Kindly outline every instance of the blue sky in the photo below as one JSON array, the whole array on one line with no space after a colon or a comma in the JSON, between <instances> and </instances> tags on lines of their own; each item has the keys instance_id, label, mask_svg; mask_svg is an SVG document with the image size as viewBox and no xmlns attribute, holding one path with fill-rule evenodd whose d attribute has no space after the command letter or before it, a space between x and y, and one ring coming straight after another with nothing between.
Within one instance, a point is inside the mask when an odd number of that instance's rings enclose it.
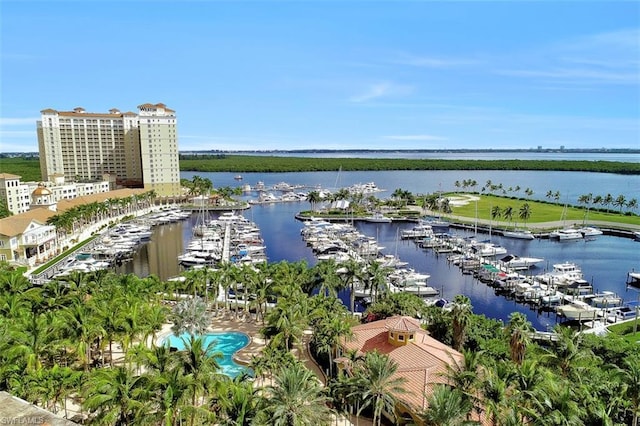
<instances>
[{"instance_id":1,"label":"blue sky","mask_svg":"<svg viewBox=\"0 0 640 426\"><path fill-rule=\"evenodd\" d=\"M79 105L90 112L105 112L114 107L124 111L135 111L138 104L163 102L178 113L179 150L230 149L369 149L556 148L640 148L640 1L460 1L169 1L29 1L3 0L0 5L1 47L0 152L37 151L35 123L43 109L71 110Z\"/></svg>"}]
</instances>

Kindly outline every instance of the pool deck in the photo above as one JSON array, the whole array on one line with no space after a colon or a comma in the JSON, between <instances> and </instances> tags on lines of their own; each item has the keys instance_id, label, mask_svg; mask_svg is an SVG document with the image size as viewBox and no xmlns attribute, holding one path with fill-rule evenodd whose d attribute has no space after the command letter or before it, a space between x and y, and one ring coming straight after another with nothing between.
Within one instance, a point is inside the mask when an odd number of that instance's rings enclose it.
<instances>
[{"instance_id":1,"label":"pool deck","mask_svg":"<svg viewBox=\"0 0 640 426\"><path fill-rule=\"evenodd\" d=\"M245 318L240 314L236 320L233 312L221 312L214 316L209 331L215 332L228 331L239 331L247 334L250 338L250 343L235 354L234 360L240 364L247 366L255 355L259 355L266 344L265 340L260 335L260 331L262 324L259 320L257 323L253 317L249 317ZM294 354L304 361L306 367L314 373L323 386L326 385L326 376L310 355L305 345L304 349L299 356L297 348L293 350ZM371 419L362 418L356 419L355 416L349 420L343 416L339 416L332 421L332 425L341 426L350 426L354 425L371 426L372 424ZM172 333L171 328L172 324L165 324L157 335L156 340L156 344Z\"/></svg>"}]
</instances>

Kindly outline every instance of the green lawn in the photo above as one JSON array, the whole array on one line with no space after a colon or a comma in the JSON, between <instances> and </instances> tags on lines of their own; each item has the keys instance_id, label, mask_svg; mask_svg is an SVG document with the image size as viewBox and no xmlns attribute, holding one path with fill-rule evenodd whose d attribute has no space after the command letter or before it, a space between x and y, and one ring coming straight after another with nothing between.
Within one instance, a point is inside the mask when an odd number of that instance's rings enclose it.
<instances>
[{"instance_id":1,"label":"green lawn","mask_svg":"<svg viewBox=\"0 0 640 426\"><path fill-rule=\"evenodd\" d=\"M504 197L482 194L456 193L458 194L445 194L449 197L459 197L472 196L479 197L477 204L477 218L483 220L490 220L508 223L503 217L491 219L491 210L498 205L503 212L510 206L513 212L511 225L526 226L519 217L519 210L525 203L529 204L531 215L527 222L529 224L566 220L572 222L582 222L585 218L585 208L566 207L566 218L562 218L564 205L537 201ZM640 225L640 217L636 215L626 215L615 212L612 207L610 212L605 212L590 210L588 215L587 222L604 221L616 223ZM452 206L452 215L468 217L472 219L476 217L476 202L471 202L462 206Z\"/></svg>"},{"instance_id":2,"label":"green lawn","mask_svg":"<svg viewBox=\"0 0 640 426\"><path fill-rule=\"evenodd\" d=\"M636 321L630 321L620 324L610 325L608 328L611 333L617 334L623 337L627 341L631 343L636 343L640 342L640 320L638 323L636 328ZM634 334L634 329L637 331Z\"/></svg>"}]
</instances>

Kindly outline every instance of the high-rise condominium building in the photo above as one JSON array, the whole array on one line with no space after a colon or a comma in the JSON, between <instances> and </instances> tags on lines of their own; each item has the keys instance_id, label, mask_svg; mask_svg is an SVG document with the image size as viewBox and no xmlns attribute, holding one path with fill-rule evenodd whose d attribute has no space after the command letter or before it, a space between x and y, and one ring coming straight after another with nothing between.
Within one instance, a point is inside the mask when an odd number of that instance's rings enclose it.
<instances>
[{"instance_id":1,"label":"high-rise condominium building","mask_svg":"<svg viewBox=\"0 0 640 426\"><path fill-rule=\"evenodd\" d=\"M116 176L116 181L119 185L127 187L142 187L149 190L154 190L159 196L180 194L176 114L162 103L154 104L147 103L138 106L138 113L130 112L123 113L116 109L112 109L107 113L90 113L81 108L76 108L72 111L59 111L47 109L41 111L41 119L37 124L41 172L43 181L48 181L52 175L62 175L69 181L102 179L105 174Z\"/></svg>"}]
</instances>

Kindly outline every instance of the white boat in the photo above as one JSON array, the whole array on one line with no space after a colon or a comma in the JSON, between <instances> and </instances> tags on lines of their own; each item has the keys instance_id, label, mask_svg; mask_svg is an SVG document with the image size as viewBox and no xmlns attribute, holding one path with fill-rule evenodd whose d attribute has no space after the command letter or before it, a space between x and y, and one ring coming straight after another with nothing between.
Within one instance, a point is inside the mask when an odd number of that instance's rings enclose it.
<instances>
[{"instance_id":1,"label":"white boat","mask_svg":"<svg viewBox=\"0 0 640 426\"><path fill-rule=\"evenodd\" d=\"M398 257L392 254L385 254L375 259L375 261L379 263L381 267L394 268L398 268L403 267L408 265L408 262L400 260Z\"/></svg>"},{"instance_id":2,"label":"white boat","mask_svg":"<svg viewBox=\"0 0 640 426\"><path fill-rule=\"evenodd\" d=\"M507 254L507 249L489 242L482 242L480 243L476 243L472 244L472 250L477 254L483 257L491 257L500 255Z\"/></svg>"},{"instance_id":3,"label":"white boat","mask_svg":"<svg viewBox=\"0 0 640 426\"><path fill-rule=\"evenodd\" d=\"M591 226L584 226L576 230L579 232L585 237L593 237L598 236L603 234L603 231L595 227Z\"/></svg>"},{"instance_id":4,"label":"white boat","mask_svg":"<svg viewBox=\"0 0 640 426\"><path fill-rule=\"evenodd\" d=\"M630 320L636 318L638 311L636 306L625 305L625 306L607 309L606 314L606 318L608 322L613 323Z\"/></svg>"},{"instance_id":5,"label":"white boat","mask_svg":"<svg viewBox=\"0 0 640 426\"><path fill-rule=\"evenodd\" d=\"M529 269L540 263L545 260L541 258L527 257L520 257L516 255L511 254L499 259L499 262L506 267L513 270L524 270Z\"/></svg>"},{"instance_id":6,"label":"white boat","mask_svg":"<svg viewBox=\"0 0 640 426\"><path fill-rule=\"evenodd\" d=\"M509 231L507 230L508 231L503 231L502 235L505 237L512 238L521 239L532 240L536 238L530 230L513 230Z\"/></svg>"},{"instance_id":7,"label":"white boat","mask_svg":"<svg viewBox=\"0 0 640 426\"><path fill-rule=\"evenodd\" d=\"M578 320L576 321L592 320L596 319L602 311L601 309L594 307L583 301L579 300L574 300L557 307L557 312L568 320Z\"/></svg>"},{"instance_id":8,"label":"white boat","mask_svg":"<svg viewBox=\"0 0 640 426\"><path fill-rule=\"evenodd\" d=\"M569 284L569 283L584 277L579 266L571 262L565 262L558 264L553 264L553 271L537 276L536 278L546 284L559 285Z\"/></svg>"},{"instance_id":9,"label":"white boat","mask_svg":"<svg viewBox=\"0 0 640 426\"><path fill-rule=\"evenodd\" d=\"M373 215L365 217L365 221L369 222L378 223L388 223L392 222L392 219L383 215L383 214L379 212L375 212Z\"/></svg>"},{"instance_id":10,"label":"white boat","mask_svg":"<svg viewBox=\"0 0 640 426\"><path fill-rule=\"evenodd\" d=\"M402 230L400 235L402 239L413 239L429 237L435 236L432 227L426 223L422 222L409 229Z\"/></svg>"},{"instance_id":11,"label":"white boat","mask_svg":"<svg viewBox=\"0 0 640 426\"><path fill-rule=\"evenodd\" d=\"M623 301L622 297L611 291L603 291L592 296L587 298L587 299L591 305L600 308L610 308L617 307L621 305Z\"/></svg>"},{"instance_id":12,"label":"white boat","mask_svg":"<svg viewBox=\"0 0 640 426\"><path fill-rule=\"evenodd\" d=\"M634 231L633 234L635 240L640 241L640 231Z\"/></svg>"},{"instance_id":13,"label":"white boat","mask_svg":"<svg viewBox=\"0 0 640 426\"><path fill-rule=\"evenodd\" d=\"M563 229L559 229L551 232L549 235L550 238L556 238L561 241L566 241L582 239L584 235L578 230L570 228L565 228Z\"/></svg>"},{"instance_id":14,"label":"white boat","mask_svg":"<svg viewBox=\"0 0 640 426\"><path fill-rule=\"evenodd\" d=\"M439 294L438 290L430 286L416 285L412 285L401 287L395 286L391 284L389 287L392 293L407 293L415 295L421 297L433 297Z\"/></svg>"},{"instance_id":15,"label":"white boat","mask_svg":"<svg viewBox=\"0 0 640 426\"><path fill-rule=\"evenodd\" d=\"M640 287L640 272L635 272L633 271L628 273L627 285L630 285L636 287Z\"/></svg>"}]
</instances>

